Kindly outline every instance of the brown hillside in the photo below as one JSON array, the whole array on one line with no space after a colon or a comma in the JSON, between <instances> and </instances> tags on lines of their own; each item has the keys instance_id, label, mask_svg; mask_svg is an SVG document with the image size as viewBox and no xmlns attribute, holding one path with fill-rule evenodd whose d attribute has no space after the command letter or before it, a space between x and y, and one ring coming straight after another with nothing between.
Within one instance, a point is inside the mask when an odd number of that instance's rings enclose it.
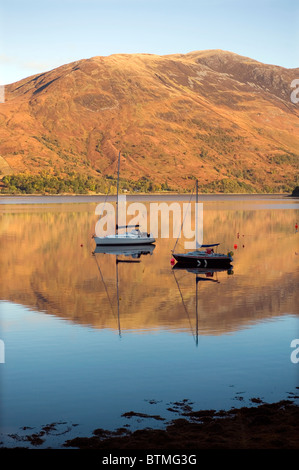
<instances>
[{"instance_id":1,"label":"brown hillside","mask_svg":"<svg viewBox=\"0 0 299 470\"><path fill-rule=\"evenodd\" d=\"M292 79L299 77L299 69L290 69L264 64L236 54L219 50L211 50L179 55L160 56L147 54L126 54L90 58L65 65L43 74L32 76L6 87L6 102L0 105L0 150L2 174L26 172L39 175L42 171L65 176L71 172L82 173L98 177L116 174L116 157L120 149L123 156L121 173L124 178L137 179L145 176L159 185L166 182L175 189L191 188L194 177L199 178L201 187L210 190L223 190L288 191L295 186L298 169L299 129L299 107L290 100Z\"/></svg>"}]
</instances>

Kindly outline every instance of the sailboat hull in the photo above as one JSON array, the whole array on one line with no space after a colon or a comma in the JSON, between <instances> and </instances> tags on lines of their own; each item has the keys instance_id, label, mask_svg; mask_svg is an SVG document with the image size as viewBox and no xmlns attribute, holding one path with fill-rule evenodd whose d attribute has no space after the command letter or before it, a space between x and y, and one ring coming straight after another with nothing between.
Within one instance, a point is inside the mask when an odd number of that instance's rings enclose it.
<instances>
[{"instance_id":1,"label":"sailboat hull","mask_svg":"<svg viewBox=\"0 0 299 470\"><path fill-rule=\"evenodd\" d=\"M232 261L232 259L230 256L222 254L194 254L194 255L186 253L187 254L173 254L173 256L178 263L182 266L192 267L211 268L222 268L229 267Z\"/></svg>"}]
</instances>

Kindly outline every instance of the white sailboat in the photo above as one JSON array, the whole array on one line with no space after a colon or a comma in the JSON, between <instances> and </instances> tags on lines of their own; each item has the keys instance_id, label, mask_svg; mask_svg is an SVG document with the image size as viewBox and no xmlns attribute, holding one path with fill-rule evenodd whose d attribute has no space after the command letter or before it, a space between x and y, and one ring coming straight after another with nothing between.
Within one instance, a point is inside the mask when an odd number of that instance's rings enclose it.
<instances>
[{"instance_id":1,"label":"white sailboat","mask_svg":"<svg viewBox=\"0 0 299 470\"><path fill-rule=\"evenodd\" d=\"M102 237L94 235L93 237L97 246L126 246L147 245L155 243L155 238L149 233L145 232L141 232L138 225L134 225L118 226L118 217L119 183L120 161L120 153L119 151L118 162L117 191L116 210L116 227L115 234L107 235ZM122 233L119 233L119 229L126 229L126 231ZM132 229L131 231L127 231L128 227Z\"/></svg>"}]
</instances>

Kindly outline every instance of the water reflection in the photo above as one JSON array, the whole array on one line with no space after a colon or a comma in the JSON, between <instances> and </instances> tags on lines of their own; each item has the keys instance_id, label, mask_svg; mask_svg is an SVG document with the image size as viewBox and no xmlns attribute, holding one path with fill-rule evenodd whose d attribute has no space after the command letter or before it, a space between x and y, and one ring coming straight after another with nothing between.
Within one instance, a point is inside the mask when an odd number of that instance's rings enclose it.
<instances>
[{"instance_id":1,"label":"water reflection","mask_svg":"<svg viewBox=\"0 0 299 470\"><path fill-rule=\"evenodd\" d=\"M226 271L228 275L233 275L233 268L225 269L218 268L213 269L195 268L188 268L178 263L173 266L173 273L182 301L185 311L190 323L190 325L195 342L196 346L198 346L199 328L199 323L198 300L198 287L199 283L208 282L216 283L220 283L217 273ZM192 326L192 321L189 314L188 309L185 303L183 295L176 275L176 271L187 272L192 273L195 277L195 320L196 320L194 333Z\"/></svg>"},{"instance_id":2,"label":"water reflection","mask_svg":"<svg viewBox=\"0 0 299 470\"><path fill-rule=\"evenodd\" d=\"M117 246L100 246L98 244L92 254L112 254L116 256L125 256L135 258L139 258L143 255L152 254L155 248L155 245L139 245L121 246L123 247Z\"/></svg>"},{"instance_id":3,"label":"water reflection","mask_svg":"<svg viewBox=\"0 0 299 470\"><path fill-rule=\"evenodd\" d=\"M118 267L120 263L140 263L142 256L148 255L152 255L156 245L150 244L151 245L111 246L101 246L97 245L93 253L101 278L110 306L114 315L114 310L113 305L111 301L109 293L100 265L101 261L104 263L108 261L102 257L98 259L97 254L106 255L112 255L112 259L115 258L116 274L116 281L117 303L117 317L119 336L121 337L120 303L119 292L119 271Z\"/></svg>"},{"instance_id":4,"label":"water reflection","mask_svg":"<svg viewBox=\"0 0 299 470\"><path fill-rule=\"evenodd\" d=\"M42 204L0 207L0 237L1 277L0 292L1 334L7 348L7 362L1 370L1 426L6 434L15 434L29 426L38 427L53 422L79 423L81 435L90 434L95 428L114 429L124 426L122 414L130 410L174 418L168 404L187 399L194 403L194 409L228 409L258 396L267 401L283 400L298 386L296 365L290 361L290 342L298 335L298 235L294 226L299 219L295 204L279 202L281 209L274 209L255 198L247 198L247 204L240 198L215 198L204 204L204 243L219 240L224 251L234 250L233 271L180 269L171 265L171 253L175 240L159 238L156 245L128 252L96 249L92 236L97 218L94 214L96 204ZM133 426L153 426L152 422L140 422Z\"/></svg>"},{"instance_id":5,"label":"water reflection","mask_svg":"<svg viewBox=\"0 0 299 470\"><path fill-rule=\"evenodd\" d=\"M0 240L1 276L0 295L2 299L21 304L30 308L84 325L88 325L99 329L116 327L107 293L116 305L116 277L115 254L99 253L91 238L97 218L94 213L96 204L74 204L6 206L1 212ZM217 273L221 283L208 283L198 298L198 308L201 313L200 334L219 334L237 330L264 319L287 313L297 313L298 297L298 234L294 229L298 216L297 208L282 210L260 209L261 203L254 199L251 203L259 210L247 210L241 200L234 203L219 199L204 204L204 243L216 239L220 241L223 252L234 250L234 276L230 276L226 271ZM141 256L142 263L119 264L122 330L134 330L140 332L166 329L174 332L187 330L186 316L172 271L171 253L175 240L159 238L151 256ZM194 280L190 278L194 274L186 272L180 279L186 302L194 311ZM107 292L103 284L94 257L99 261ZM118 259L128 257L118 254ZM179 240L179 244L183 245L184 240Z\"/></svg>"}]
</instances>

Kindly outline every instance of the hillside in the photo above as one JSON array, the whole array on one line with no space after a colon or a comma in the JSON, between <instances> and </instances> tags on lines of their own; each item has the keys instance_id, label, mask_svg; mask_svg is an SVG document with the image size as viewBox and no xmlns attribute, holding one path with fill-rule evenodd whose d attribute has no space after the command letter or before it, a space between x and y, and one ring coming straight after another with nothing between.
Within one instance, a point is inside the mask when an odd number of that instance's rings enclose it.
<instances>
[{"instance_id":1,"label":"hillside","mask_svg":"<svg viewBox=\"0 0 299 470\"><path fill-rule=\"evenodd\" d=\"M269 65L229 52L211 50L179 55L160 56L147 54L124 54L90 58L65 65L48 72L33 76L7 86L5 92L6 102L0 105L0 171L2 175L21 174L51 176L61 181L81 176L94 182L106 180L106 184L99 189L114 190L118 151L122 151L121 173L123 187L133 188L125 180L140 181L138 188L154 190L166 189L185 190L190 189L198 177L201 191L248 192L256 191L277 192L288 192L297 185L299 136L299 107L290 100L292 79L299 77L299 69L290 69ZM66 191L66 187L60 184L53 191ZM99 190L98 185L89 185L89 190ZM33 192L39 187L32 185Z\"/></svg>"}]
</instances>

